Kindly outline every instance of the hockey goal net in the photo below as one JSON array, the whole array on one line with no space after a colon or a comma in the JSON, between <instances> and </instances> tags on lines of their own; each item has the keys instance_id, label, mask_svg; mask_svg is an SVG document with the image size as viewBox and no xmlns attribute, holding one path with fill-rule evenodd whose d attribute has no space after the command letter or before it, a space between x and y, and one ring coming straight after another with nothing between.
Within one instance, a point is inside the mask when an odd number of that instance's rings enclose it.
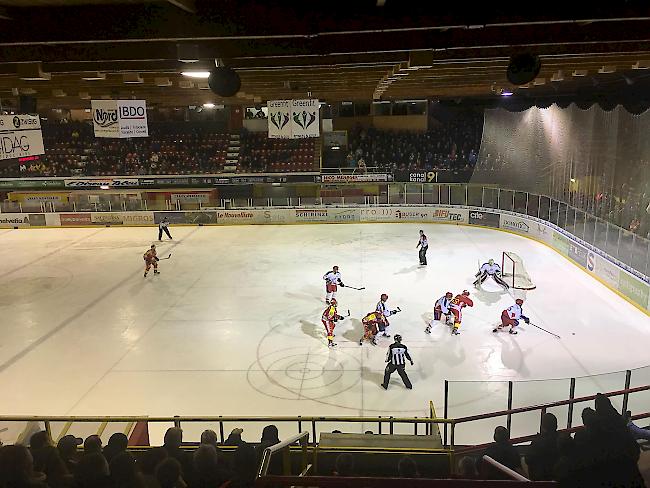
<instances>
[{"instance_id":1,"label":"hockey goal net","mask_svg":"<svg viewBox=\"0 0 650 488\"><path fill-rule=\"evenodd\" d=\"M522 259L515 253L504 251L502 254L502 276L504 280L511 287L515 289L531 290L536 288L525 269Z\"/></svg>"}]
</instances>

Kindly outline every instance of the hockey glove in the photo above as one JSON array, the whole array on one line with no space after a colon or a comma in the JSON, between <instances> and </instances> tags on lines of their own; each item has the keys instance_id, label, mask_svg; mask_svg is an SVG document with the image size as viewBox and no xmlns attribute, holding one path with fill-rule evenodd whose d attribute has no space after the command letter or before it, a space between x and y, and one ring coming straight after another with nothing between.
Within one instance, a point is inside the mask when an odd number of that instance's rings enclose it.
<instances>
[{"instance_id":1,"label":"hockey glove","mask_svg":"<svg viewBox=\"0 0 650 488\"><path fill-rule=\"evenodd\" d=\"M336 320L343 320L346 318L343 316L338 315L336 318Z\"/></svg>"},{"instance_id":2,"label":"hockey glove","mask_svg":"<svg viewBox=\"0 0 650 488\"><path fill-rule=\"evenodd\" d=\"M157 257L155 257L155 260L157 261L161 260Z\"/></svg>"},{"instance_id":3,"label":"hockey glove","mask_svg":"<svg viewBox=\"0 0 650 488\"><path fill-rule=\"evenodd\" d=\"M529 318L522 315L521 317L527 325L528 324L530 323L530 319Z\"/></svg>"},{"instance_id":4,"label":"hockey glove","mask_svg":"<svg viewBox=\"0 0 650 488\"><path fill-rule=\"evenodd\" d=\"M345 285L341 282L339 282L339 284L341 287L345 287Z\"/></svg>"},{"instance_id":5,"label":"hockey glove","mask_svg":"<svg viewBox=\"0 0 650 488\"><path fill-rule=\"evenodd\" d=\"M414 363L411 359L410 363L413 367Z\"/></svg>"}]
</instances>

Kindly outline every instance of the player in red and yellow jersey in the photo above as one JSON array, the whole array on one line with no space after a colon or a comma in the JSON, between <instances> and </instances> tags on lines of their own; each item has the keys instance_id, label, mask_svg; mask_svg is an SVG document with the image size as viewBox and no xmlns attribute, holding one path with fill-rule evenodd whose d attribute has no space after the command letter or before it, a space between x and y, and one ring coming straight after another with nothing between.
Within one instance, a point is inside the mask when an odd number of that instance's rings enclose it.
<instances>
[{"instance_id":1,"label":"player in red and yellow jersey","mask_svg":"<svg viewBox=\"0 0 650 488\"><path fill-rule=\"evenodd\" d=\"M337 345L337 344L333 342L335 323L339 320L343 320L345 317L337 314L337 301L335 298L331 298L328 307L323 311L322 318L322 322L325 328L327 334L328 344L329 347L333 347Z\"/></svg>"},{"instance_id":2,"label":"player in red and yellow jersey","mask_svg":"<svg viewBox=\"0 0 650 488\"><path fill-rule=\"evenodd\" d=\"M359 340L359 345L362 345L364 340L370 340L373 345L377 345L375 338L378 332L379 326L385 327L387 321L384 314L377 311L368 313L362 320L362 322L364 329L364 333L363 337Z\"/></svg>"},{"instance_id":3,"label":"player in red and yellow jersey","mask_svg":"<svg viewBox=\"0 0 650 488\"><path fill-rule=\"evenodd\" d=\"M160 274L157 268L159 259L156 253L156 246L152 244L150 249L144 253L143 258L145 262L145 266L144 277L147 277L147 274L153 265L155 275Z\"/></svg>"},{"instance_id":4,"label":"player in red and yellow jersey","mask_svg":"<svg viewBox=\"0 0 650 488\"><path fill-rule=\"evenodd\" d=\"M460 327L462 319L462 309L466 306L473 307L473 301L469 297L469 293L466 289L460 294L455 296L451 301L450 310L454 318L454 322L452 332L453 335L458 335L459 333L458 328Z\"/></svg>"}]
</instances>

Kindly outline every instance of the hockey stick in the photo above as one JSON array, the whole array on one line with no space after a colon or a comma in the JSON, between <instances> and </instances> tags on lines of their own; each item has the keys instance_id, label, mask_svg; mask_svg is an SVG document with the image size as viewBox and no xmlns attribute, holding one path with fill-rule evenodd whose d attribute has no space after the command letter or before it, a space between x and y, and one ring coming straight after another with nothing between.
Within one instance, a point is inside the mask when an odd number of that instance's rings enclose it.
<instances>
[{"instance_id":1,"label":"hockey stick","mask_svg":"<svg viewBox=\"0 0 650 488\"><path fill-rule=\"evenodd\" d=\"M364 287L360 287L360 288L347 285L344 287L349 288L356 290L363 290L366 288Z\"/></svg>"},{"instance_id":2,"label":"hockey stick","mask_svg":"<svg viewBox=\"0 0 650 488\"><path fill-rule=\"evenodd\" d=\"M165 260L170 259L172 254L171 253L166 257L160 258L160 260Z\"/></svg>"},{"instance_id":3,"label":"hockey stick","mask_svg":"<svg viewBox=\"0 0 650 488\"><path fill-rule=\"evenodd\" d=\"M528 323L531 325L532 325L537 328L557 338L557 339L561 339L561 337L560 336L549 331L535 324L532 321Z\"/></svg>"}]
</instances>

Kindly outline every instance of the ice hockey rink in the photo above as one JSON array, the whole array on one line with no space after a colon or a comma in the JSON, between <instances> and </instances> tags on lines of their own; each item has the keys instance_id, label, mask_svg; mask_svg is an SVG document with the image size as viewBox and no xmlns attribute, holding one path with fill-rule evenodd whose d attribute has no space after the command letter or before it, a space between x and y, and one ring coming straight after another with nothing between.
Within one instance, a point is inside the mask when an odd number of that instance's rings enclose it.
<instances>
[{"instance_id":1,"label":"ice hockey rink","mask_svg":"<svg viewBox=\"0 0 650 488\"><path fill-rule=\"evenodd\" d=\"M158 235L155 228L107 228L0 230L0 275L3 285L0 295L0 415L181 415L426 416L430 399L442 416L444 380L451 380L449 414L453 417L507 408L504 392L508 380L538 380L594 375L644 366L649 362L650 318L549 248L529 239L498 231L464 226L425 224L326 224L291 226L171 227L175 240L159 243L159 257L173 256L160 262L161 275L144 278L142 255ZM489 279L481 292L471 287L478 264L492 257L499 262L503 250L518 253L537 288L525 294L524 312L537 324L561 336L561 340L523 323L517 336L491 332L503 311L514 299ZM374 308L381 293L389 294L388 307L403 310L391 318L390 334L400 333L416 364L406 368L415 388L407 391L395 373L386 392L381 387L386 349L393 339L380 338L378 346L357 344L362 334L361 318ZM346 287L338 292L339 312L352 314L336 327L338 348L328 349L320 317L325 305L322 275L338 264L345 284L366 288L359 292ZM476 306L465 310L460 336L452 336L448 327L437 323L430 335L423 333L435 300L447 291L458 293L468 288ZM565 399L567 380L517 383L514 406ZM621 373L580 380L576 394L622 388ZM429 235L428 267L419 267L416 246L420 227ZM495 420L470 429L489 431L504 420ZM243 434L246 440L257 440L258 431Z\"/></svg>"}]
</instances>

